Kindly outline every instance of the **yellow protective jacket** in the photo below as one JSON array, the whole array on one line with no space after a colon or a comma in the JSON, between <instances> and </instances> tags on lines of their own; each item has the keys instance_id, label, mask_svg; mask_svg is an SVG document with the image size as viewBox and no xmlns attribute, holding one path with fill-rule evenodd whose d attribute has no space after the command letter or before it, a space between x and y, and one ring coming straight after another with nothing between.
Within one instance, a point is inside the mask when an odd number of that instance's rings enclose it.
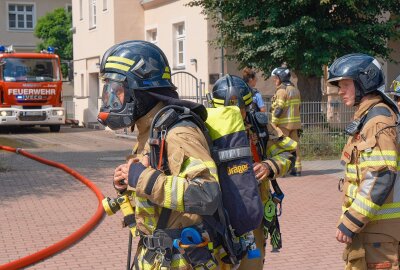
<instances>
[{"instance_id":1,"label":"yellow protective jacket","mask_svg":"<svg viewBox=\"0 0 400 270\"><path fill-rule=\"evenodd\" d=\"M275 94L272 99L271 112L272 118L271 122L277 126L285 128L289 130L301 129L300 108L301 99L299 90L291 83L283 83L277 87Z\"/></svg>"},{"instance_id":2,"label":"yellow protective jacket","mask_svg":"<svg viewBox=\"0 0 400 270\"><path fill-rule=\"evenodd\" d=\"M367 95L362 101L355 114L355 119L360 119L369 112L379 109L379 114L367 120L359 132L349 138L343 150L341 159L345 167L345 176L343 188L344 195L342 208L343 212L338 227L342 232L351 237L360 232L384 233L400 240L400 183L396 178L398 174L399 147L395 125L397 118L391 108L383 102L379 95Z\"/></svg>"},{"instance_id":3,"label":"yellow protective jacket","mask_svg":"<svg viewBox=\"0 0 400 270\"><path fill-rule=\"evenodd\" d=\"M279 177L283 177L294 165L296 157L295 156L295 151L297 146L296 142L288 137L285 137L280 129L275 127L269 124L267 127L269 135L269 140L268 140L266 149L267 159L263 160L262 162L267 164L271 169L273 173L271 174L269 178L262 181L260 189L261 194L261 198L264 204L268 200L270 187L269 186L269 179L275 179Z\"/></svg>"}]
</instances>

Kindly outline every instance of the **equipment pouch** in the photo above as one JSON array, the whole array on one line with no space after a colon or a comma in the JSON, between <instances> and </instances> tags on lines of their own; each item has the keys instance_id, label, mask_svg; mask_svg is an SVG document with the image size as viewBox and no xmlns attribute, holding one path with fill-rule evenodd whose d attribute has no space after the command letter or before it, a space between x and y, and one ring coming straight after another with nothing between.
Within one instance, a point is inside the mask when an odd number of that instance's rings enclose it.
<instances>
[{"instance_id":1,"label":"equipment pouch","mask_svg":"<svg viewBox=\"0 0 400 270\"><path fill-rule=\"evenodd\" d=\"M360 239L358 235L356 236L355 236L352 243L347 245L343 253L343 260L344 260L346 264L345 266L345 270L350 270L354 269L361 270L367 270L367 266L365 256L365 250Z\"/></svg>"},{"instance_id":2,"label":"equipment pouch","mask_svg":"<svg viewBox=\"0 0 400 270\"><path fill-rule=\"evenodd\" d=\"M398 248L399 250L399 243L394 237L387 235L383 234L369 233L362 233L363 237L364 247L368 256L366 259L368 269L398 269L398 265L397 265L399 257Z\"/></svg>"},{"instance_id":3,"label":"equipment pouch","mask_svg":"<svg viewBox=\"0 0 400 270\"><path fill-rule=\"evenodd\" d=\"M211 270L217 268L217 262L212 253L208 248L209 247L205 246L203 247L194 247L186 248L185 250L185 254L193 268L193 269L197 270L198 269Z\"/></svg>"}]
</instances>

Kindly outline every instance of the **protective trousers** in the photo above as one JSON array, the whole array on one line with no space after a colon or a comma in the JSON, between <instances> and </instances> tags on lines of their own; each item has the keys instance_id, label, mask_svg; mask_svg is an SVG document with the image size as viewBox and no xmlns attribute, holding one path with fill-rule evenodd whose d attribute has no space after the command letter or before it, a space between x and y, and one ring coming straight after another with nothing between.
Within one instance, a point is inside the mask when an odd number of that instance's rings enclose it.
<instances>
[{"instance_id":1,"label":"protective trousers","mask_svg":"<svg viewBox=\"0 0 400 270\"><path fill-rule=\"evenodd\" d=\"M260 224L262 225L253 231L256 243L257 248L260 249L261 254L261 258L248 259L247 255L242 259L240 265L239 270L261 270L263 269L265 253L265 248L266 240L265 240L263 224Z\"/></svg>"},{"instance_id":2,"label":"protective trousers","mask_svg":"<svg viewBox=\"0 0 400 270\"><path fill-rule=\"evenodd\" d=\"M281 127L279 127L284 135L284 136L289 137L293 140L297 142L296 155L296 160L295 165L293 169L294 172L301 173L302 169L301 162L300 147L298 129L292 130L291 130Z\"/></svg>"},{"instance_id":3,"label":"protective trousers","mask_svg":"<svg viewBox=\"0 0 400 270\"><path fill-rule=\"evenodd\" d=\"M369 270L376 269L395 270L399 270L399 262L400 250L399 241L392 237L384 234L366 233L361 233L355 236L352 243L347 245L343 253L343 259L346 263L345 270Z\"/></svg>"}]
</instances>

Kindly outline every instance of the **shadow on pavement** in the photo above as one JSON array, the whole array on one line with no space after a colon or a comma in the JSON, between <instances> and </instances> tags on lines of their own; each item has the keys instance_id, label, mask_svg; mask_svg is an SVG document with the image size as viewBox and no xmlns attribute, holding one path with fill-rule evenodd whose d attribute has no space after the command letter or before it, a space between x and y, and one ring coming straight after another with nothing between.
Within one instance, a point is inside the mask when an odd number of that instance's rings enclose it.
<instances>
[{"instance_id":1,"label":"shadow on pavement","mask_svg":"<svg viewBox=\"0 0 400 270\"><path fill-rule=\"evenodd\" d=\"M7 134L5 135L12 134L31 134L46 133L50 133L49 128L50 127L29 126L0 126L0 135ZM89 129L81 127L62 126L60 132L61 133L72 133L83 132L87 132L91 130L96 131L93 129Z\"/></svg>"}]
</instances>

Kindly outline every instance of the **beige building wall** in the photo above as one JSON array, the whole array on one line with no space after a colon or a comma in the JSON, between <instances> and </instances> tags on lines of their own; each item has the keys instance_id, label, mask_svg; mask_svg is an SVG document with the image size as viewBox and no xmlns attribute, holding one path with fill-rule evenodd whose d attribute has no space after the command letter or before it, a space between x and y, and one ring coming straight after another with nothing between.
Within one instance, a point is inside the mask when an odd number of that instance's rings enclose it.
<instances>
[{"instance_id":1,"label":"beige building wall","mask_svg":"<svg viewBox=\"0 0 400 270\"><path fill-rule=\"evenodd\" d=\"M208 40L213 37L209 35L210 24L206 21L199 8L192 8L185 6L190 0L96 0L96 27L90 27L90 1L80 0L72 0L73 5L74 82L75 119L79 120L81 124L88 125L97 122L97 113L101 105L101 94L102 84L99 79L95 80L99 72L99 66L102 56L108 48L117 43L128 40L147 40L153 42L163 50L167 57L173 73L178 72L188 72L203 81L203 88L208 88L209 73L219 73L217 64L218 59L214 59L209 53L215 51L209 45ZM177 26L184 23L184 59L182 64L178 66L176 50ZM181 95L189 91L195 96L195 86L175 80ZM149 34L153 31L158 32L154 40ZM104 9L104 3L108 4Z\"/></svg>"},{"instance_id":2,"label":"beige building wall","mask_svg":"<svg viewBox=\"0 0 400 270\"><path fill-rule=\"evenodd\" d=\"M40 40L33 36L33 30L16 29L14 30L9 28L8 17L8 4L34 4L33 21L33 28L34 28L39 18L43 16L57 8L71 6L72 0L5 0L0 0L0 44L9 45L13 45L15 50L19 52L30 52L35 51L36 47Z\"/></svg>"},{"instance_id":3,"label":"beige building wall","mask_svg":"<svg viewBox=\"0 0 400 270\"><path fill-rule=\"evenodd\" d=\"M125 0L112 1L114 0L96 0L95 11L93 11L92 1L82 0L72 0L73 4L73 22L74 74L74 90L75 118L82 124L87 126L91 123L97 123L97 116L101 103L101 93L102 85L99 75L99 69L102 56L106 50L116 43L132 39L143 39L143 11L139 1ZM93 15L95 13L95 20Z\"/></svg>"}]
</instances>

